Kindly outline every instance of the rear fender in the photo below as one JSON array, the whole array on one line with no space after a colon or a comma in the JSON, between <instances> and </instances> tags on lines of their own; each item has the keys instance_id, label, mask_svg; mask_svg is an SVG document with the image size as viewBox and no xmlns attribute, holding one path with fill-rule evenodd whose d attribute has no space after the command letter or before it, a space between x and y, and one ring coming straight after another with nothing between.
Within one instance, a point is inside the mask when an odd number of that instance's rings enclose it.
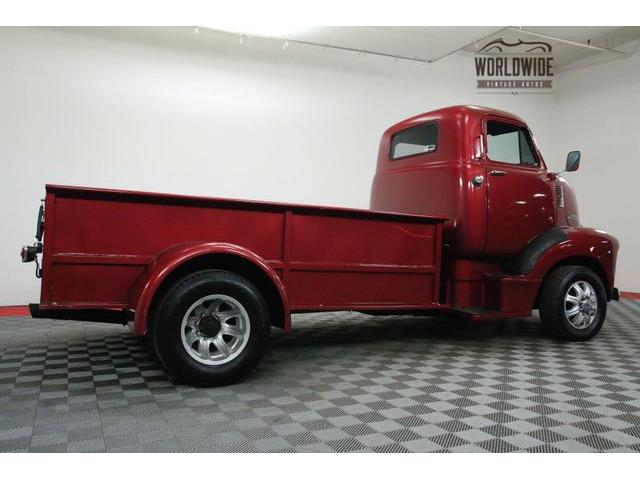
<instances>
[{"instance_id":1,"label":"rear fender","mask_svg":"<svg viewBox=\"0 0 640 480\"><path fill-rule=\"evenodd\" d=\"M153 259L138 279L131 290L128 304L135 307L132 329L135 335L144 335L147 331L149 310L155 295L165 279L177 268L189 261L204 256L214 254L223 254L236 256L249 262L261 269L273 283L277 290L281 300L284 314L284 328L287 332L290 328L290 314L286 294L282 282L273 269L260 257L251 251L237 245L226 243L210 243L190 242L177 245L162 252Z\"/></svg>"}]
</instances>

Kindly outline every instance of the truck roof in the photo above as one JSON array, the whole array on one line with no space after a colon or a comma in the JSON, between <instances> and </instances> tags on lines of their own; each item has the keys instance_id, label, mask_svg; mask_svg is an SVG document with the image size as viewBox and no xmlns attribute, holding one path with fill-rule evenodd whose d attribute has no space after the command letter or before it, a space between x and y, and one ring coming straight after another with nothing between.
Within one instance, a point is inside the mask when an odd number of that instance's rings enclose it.
<instances>
[{"instance_id":1,"label":"truck roof","mask_svg":"<svg viewBox=\"0 0 640 480\"><path fill-rule=\"evenodd\" d=\"M455 105L419 114L401 121L393 125L386 130L385 135L390 135L396 132L424 122L435 120L458 118L464 121L474 120L478 121L487 115L495 115L510 118L525 123L523 119L511 113L497 109L487 107L472 105Z\"/></svg>"}]
</instances>

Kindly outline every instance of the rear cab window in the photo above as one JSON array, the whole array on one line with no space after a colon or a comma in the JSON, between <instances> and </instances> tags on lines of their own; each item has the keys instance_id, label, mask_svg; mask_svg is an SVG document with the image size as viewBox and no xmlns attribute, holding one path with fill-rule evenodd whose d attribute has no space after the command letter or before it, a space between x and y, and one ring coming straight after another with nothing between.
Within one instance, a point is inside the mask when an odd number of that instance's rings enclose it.
<instances>
[{"instance_id":1,"label":"rear cab window","mask_svg":"<svg viewBox=\"0 0 640 480\"><path fill-rule=\"evenodd\" d=\"M526 128L519 126L492 120L487 122L487 148L489 159L492 161L532 167L538 167L540 163L535 153L535 149L530 134Z\"/></svg>"},{"instance_id":2,"label":"rear cab window","mask_svg":"<svg viewBox=\"0 0 640 480\"><path fill-rule=\"evenodd\" d=\"M393 135L391 143L390 154L391 160L399 160L408 157L435 152L438 146L438 137L439 131L437 122L431 122L403 130Z\"/></svg>"}]
</instances>

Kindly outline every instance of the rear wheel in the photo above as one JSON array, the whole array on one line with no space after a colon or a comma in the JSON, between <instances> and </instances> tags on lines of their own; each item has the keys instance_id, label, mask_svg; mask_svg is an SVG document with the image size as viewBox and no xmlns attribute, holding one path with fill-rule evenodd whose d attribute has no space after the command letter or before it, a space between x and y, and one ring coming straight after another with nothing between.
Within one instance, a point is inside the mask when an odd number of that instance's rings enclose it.
<instances>
[{"instance_id":1,"label":"rear wheel","mask_svg":"<svg viewBox=\"0 0 640 480\"><path fill-rule=\"evenodd\" d=\"M540 315L543 323L547 330L555 336L565 340L582 341L592 339L602 328L606 316L607 302L604 286L598 275L589 268L574 265L558 267L547 276L542 287L540 301Z\"/></svg>"},{"instance_id":2,"label":"rear wheel","mask_svg":"<svg viewBox=\"0 0 640 480\"><path fill-rule=\"evenodd\" d=\"M182 381L199 385L222 385L236 381L251 371L257 364L266 350L270 328L269 309L258 289L249 281L235 273L218 270L203 270L184 277L168 290L156 309L152 334L157 354L169 373Z\"/></svg>"}]
</instances>

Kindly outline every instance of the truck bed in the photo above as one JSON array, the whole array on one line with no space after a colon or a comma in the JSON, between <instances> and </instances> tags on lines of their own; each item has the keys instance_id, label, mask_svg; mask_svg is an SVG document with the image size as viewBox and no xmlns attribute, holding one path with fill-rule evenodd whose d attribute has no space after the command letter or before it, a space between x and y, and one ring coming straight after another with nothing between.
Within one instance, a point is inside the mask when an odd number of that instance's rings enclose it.
<instances>
[{"instance_id":1,"label":"truck bed","mask_svg":"<svg viewBox=\"0 0 640 480\"><path fill-rule=\"evenodd\" d=\"M197 243L216 243L234 245L253 252L271 268L283 283L291 312L356 309L361 310L382 309L405 310L430 308L439 302L442 217L399 214L353 209L91 188L47 185L45 207L45 231L40 309L115 309L130 310L135 308L133 286L145 275L159 254L180 244Z\"/></svg>"}]
</instances>

